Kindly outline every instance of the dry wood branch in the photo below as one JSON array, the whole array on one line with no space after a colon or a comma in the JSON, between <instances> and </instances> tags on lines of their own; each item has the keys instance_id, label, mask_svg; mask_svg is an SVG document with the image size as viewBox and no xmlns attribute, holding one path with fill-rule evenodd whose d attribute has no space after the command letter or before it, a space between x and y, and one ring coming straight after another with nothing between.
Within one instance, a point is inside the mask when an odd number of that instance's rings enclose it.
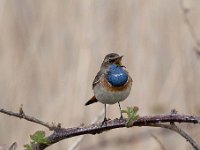
<instances>
[{"instance_id":1,"label":"dry wood branch","mask_svg":"<svg viewBox=\"0 0 200 150\"><path fill-rule=\"evenodd\" d=\"M47 147L64 139L86 134L90 134L94 135L95 134L99 134L105 131L111 130L117 128L121 128L126 127L127 122L127 118L121 119L116 119L107 121L106 124L99 123L95 123L87 126L82 126L71 128L67 128L67 129L59 127L51 126L49 124L39 120L33 117L25 115L22 110L20 113L16 113L2 109L0 109L0 113L1 112L5 114L24 119L44 126L52 130L53 128L54 132L51 135L47 137L49 139L50 143L51 144L44 144L38 143L32 146L35 148L41 150L45 149ZM177 132L178 133L191 143L191 144L196 150L200 150L198 144L185 132L174 125L175 122L180 123L187 123L200 124L200 116L187 115L183 115L172 112L171 114L162 115L150 116L144 116L139 118L139 119L132 123L131 127L135 126L139 126L139 127L143 126L160 127L169 129Z\"/></svg>"},{"instance_id":2,"label":"dry wood branch","mask_svg":"<svg viewBox=\"0 0 200 150\"><path fill-rule=\"evenodd\" d=\"M60 141L61 140L72 137L87 134L98 134L112 129L126 127L126 124L127 120L125 119L116 119L108 121L106 125L101 123L96 124L92 124L88 126L83 126L72 128L64 129L62 128L58 129L60 128L55 129L53 134L48 137L48 138L51 142L53 144ZM157 124L166 123L172 123L176 122L181 123L192 123L196 124L197 122L199 125L200 121L200 116L183 115L175 114L171 114L167 115L163 115L151 116L147 116L141 117L132 124L132 126L153 126L157 127ZM38 149L44 149L50 145L40 144L39 144L36 146L40 148Z\"/></svg>"},{"instance_id":3,"label":"dry wood branch","mask_svg":"<svg viewBox=\"0 0 200 150\"><path fill-rule=\"evenodd\" d=\"M193 147L195 150L200 150L200 145L198 145L194 139L189 136L189 134L188 134L183 130L178 127L173 123L174 124L152 124L152 127L159 127L168 129L176 132L186 139Z\"/></svg>"},{"instance_id":4,"label":"dry wood branch","mask_svg":"<svg viewBox=\"0 0 200 150\"><path fill-rule=\"evenodd\" d=\"M18 113L14 113L16 112L9 111L2 109L0 109L0 112L6 114L10 116L13 116L21 119L25 119L26 120L34 123L39 124L46 127L50 130L52 130L56 127L53 125L49 125L49 124L42 121L38 119L31 116L25 115L25 114L21 108L21 111Z\"/></svg>"}]
</instances>

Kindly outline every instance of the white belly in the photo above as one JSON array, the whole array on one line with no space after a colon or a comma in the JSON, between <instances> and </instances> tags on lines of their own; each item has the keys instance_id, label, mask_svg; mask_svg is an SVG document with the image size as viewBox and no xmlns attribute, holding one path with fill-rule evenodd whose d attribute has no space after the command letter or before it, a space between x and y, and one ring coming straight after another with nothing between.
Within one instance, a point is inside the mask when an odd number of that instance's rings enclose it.
<instances>
[{"instance_id":1,"label":"white belly","mask_svg":"<svg viewBox=\"0 0 200 150\"><path fill-rule=\"evenodd\" d=\"M131 88L131 83L130 86L122 91L110 91L105 89L102 85L103 84L97 84L94 88L94 94L97 100L104 104L113 104L124 100L129 96Z\"/></svg>"}]
</instances>

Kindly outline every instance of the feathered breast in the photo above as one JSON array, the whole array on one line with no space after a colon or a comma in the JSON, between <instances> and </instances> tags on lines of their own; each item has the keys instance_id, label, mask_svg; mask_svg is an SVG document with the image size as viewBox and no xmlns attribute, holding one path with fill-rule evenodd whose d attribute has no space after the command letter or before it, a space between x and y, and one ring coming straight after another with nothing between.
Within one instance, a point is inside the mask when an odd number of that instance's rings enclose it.
<instances>
[{"instance_id":1,"label":"feathered breast","mask_svg":"<svg viewBox=\"0 0 200 150\"><path fill-rule=\"evenodd\" d=\"M108 91L116 91L116 92L118 91L122 91L128 89L126 88L131 88L132 84L132 79L128 74L128 78L126 82L126 83L121 86L116 86L110 85L112 84L108 82L110 81L108 81L106 76L104 73L103 78L101 85L102 83L104 88L105 87Z\"/></svg>"},{"instance_id":2,"label":"feathered breast","mask_svg":"<svg viewBox=\"0 0 200 150\"><path fill-rule=\"evenodd\" d=\"M116 64L112 64L111 66L110 64L109 70L107 74L107 79L108 81L111 85L116 87L124 85L127 81L128 79L128 72L126 70L125 71L123 67L115 65Z\"/></svg>"}]
</instances>

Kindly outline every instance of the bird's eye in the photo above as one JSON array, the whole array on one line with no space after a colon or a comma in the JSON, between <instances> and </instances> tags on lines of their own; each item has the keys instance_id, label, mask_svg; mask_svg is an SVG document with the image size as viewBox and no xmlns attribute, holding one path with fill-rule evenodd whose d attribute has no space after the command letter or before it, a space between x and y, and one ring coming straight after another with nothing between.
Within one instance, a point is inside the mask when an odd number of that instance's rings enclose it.
<instances>
[{"instance_id":1,"label":"bird's eye","mask_svg":"<svg viewBox=\"0 0 200 150\"><path fill-rule=\"evenodd\" d=\"M112 63L116 60L111 59L109 59L109 63Z\"/></svg>"}]
</instances>

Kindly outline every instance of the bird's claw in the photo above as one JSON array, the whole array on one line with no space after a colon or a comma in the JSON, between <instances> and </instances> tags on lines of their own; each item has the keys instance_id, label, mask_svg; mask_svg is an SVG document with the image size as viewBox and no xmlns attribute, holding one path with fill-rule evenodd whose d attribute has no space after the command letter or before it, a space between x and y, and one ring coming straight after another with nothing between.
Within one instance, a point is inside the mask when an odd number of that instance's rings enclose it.
<instances>
[{"instance_id":1,"label":"bird's claw","mask_svg":"<svg viewBox=\"0 0 200 150\"><path fill-rule=\"evenodd\" d=\"M112 120L108 118L104 118L103 123L102 121L102 125L106 125L107 123L107 121Z\"/></svg>"}]
</instances>

